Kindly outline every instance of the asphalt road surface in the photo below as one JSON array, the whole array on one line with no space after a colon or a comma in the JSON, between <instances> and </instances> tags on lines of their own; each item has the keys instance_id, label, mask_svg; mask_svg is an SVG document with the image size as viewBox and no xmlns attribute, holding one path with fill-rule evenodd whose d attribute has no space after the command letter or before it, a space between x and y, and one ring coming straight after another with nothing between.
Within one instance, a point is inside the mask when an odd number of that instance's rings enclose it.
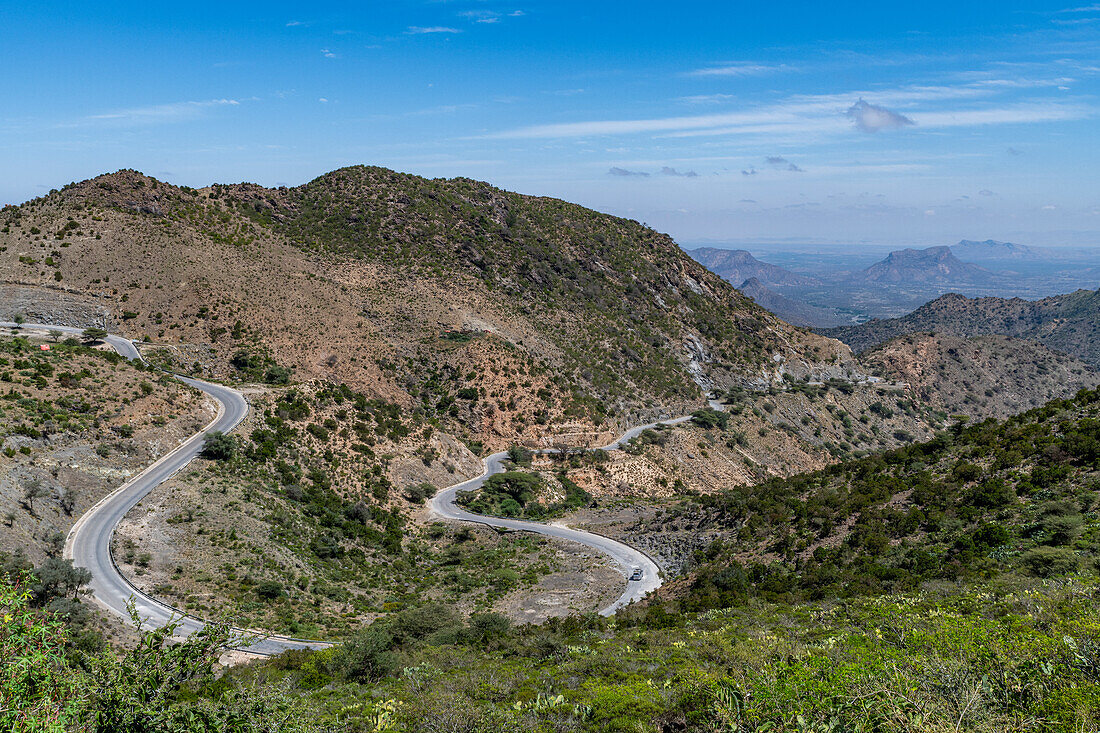
<instances>
[{"instance_id":1,"label":"asphalt road surface","mask_svg":"<svg viewBox=\"0 0 1100 733\"><path fill-rule=\"evenodd\" d=\"M114 531L125 515L152 490L181 470L201 452L207 434L212 431L228 432L248 414L248 404L240 392L224 386L184 377L175 378L206 393L219 403L218 416L201 431L101 500L78 519L67 538L63 557L73 560L74 566L87 568L93 574L89 587L96 602L109 611L125 619L129 619L128 603L132 600L139 616L147 625L160 628L174 618L179 624L175 635L185 637L202 628L204 622L148 595L128 582L115 565L110 549ZM242 649L248 652L267 655L276 654L288 649L325 646L323 643L278 636L267 636ZM118 354L131 359L140 359L140 353L130 340L110 334L105 340ZM19 326L24 331L58 331L79 335L83 329L27 323ZM15 323L0 323L0 327L15 327Z\"/></svg>"},{"instance_id":2,"label":"asphalt road surface","mask_svg":"<svg viewBox=\"0 0 1100 733\"><path fill-rule=\"evenodd\" d=\"M464 509L457 504L458 493L479 489L490 476L506 471L507 453L499 452L484 458L484 471L480 476L442 490L432 498L429 505L433 514L445 519L472 522L509 530L527 531L568 540L590 547L610 557L628 580L625 590L617 600L600 611L601 615L610 616L623 607L644 597L662 584L658 566L648 555L623 543L600 535L555 524L549 524L475 514ZM618 450L646 430L663 425L676 425L690 420L690 415L633 427L613 442L599 448L603 450ZM639 570L641 578L631 579Z\"/></svg>"}]
</instances>

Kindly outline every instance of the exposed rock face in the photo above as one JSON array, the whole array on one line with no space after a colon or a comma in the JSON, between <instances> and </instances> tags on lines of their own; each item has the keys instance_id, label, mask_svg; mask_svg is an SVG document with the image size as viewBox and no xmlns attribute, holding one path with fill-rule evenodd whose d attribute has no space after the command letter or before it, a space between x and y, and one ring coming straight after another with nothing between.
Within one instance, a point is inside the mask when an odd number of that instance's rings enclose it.
<instances>
[{"instance_id":1,"label":"exposed rock face","mask_svg":"<svg viewBox=\"0 0 1100 733\"><path fill-rule=\"evenodd\" d=\"M95 326L112 330L118 328L118 323L112 312L111 300L105 296L102 300L93 295L66 291L61 289L36 287L7 284L0 284L0 320L10 321L17 316L23 316L27 321L83 328Z\"/></svg>"}]
</instances>

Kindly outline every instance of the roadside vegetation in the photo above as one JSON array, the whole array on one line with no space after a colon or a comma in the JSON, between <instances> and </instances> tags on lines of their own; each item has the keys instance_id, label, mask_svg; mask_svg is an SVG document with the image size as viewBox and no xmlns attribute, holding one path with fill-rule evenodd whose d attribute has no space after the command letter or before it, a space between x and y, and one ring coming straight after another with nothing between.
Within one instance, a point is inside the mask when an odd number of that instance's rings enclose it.
<instances>
[{"instance_id":1,"label":"roadside vegetation","mask_svg":"<svg viewBox=\"0 0 1100 733\"><path fill-rule=\"evenodd\" d=\"M299 711L286 722L332 730L389 731L597 731L610 733L684 731L1097 731L1100 718L1100 634L1096 481L1100 467L1100 391L1085 391L1000 423L961 425L936 439L787 479L687 501L682 511L711 511L736 532L663 588L658 597L610 618L575 616L518 628L494 613L457 614L448 602L410 605L360 627L342 646L317 652L291 652L265 663L232 669L216 683L200 678L157 686L161 710L205 709L217 724L206 730L256 730L255 723L228 724L233 706L257 690L277 691L279 709ZM34 703L44 716L57 709L94 709L95 699L61 677ZM106 653L77 651L55 642L53 670L85 669L73 661ZM29 608L28 595L4 597L9 608ZM132 658L111 655L100 669ZM49 609L35 617L53 624Z\"/></svg>"},{"instance_id":2,"label":"roadside vegetation","mask_svg":"<svg viewBox=\"0 0 1100 733\"><path fill-rule=\"evenodd\" d=\"M548 541L526 534L503 534L490 529L422 523L414 518L439 484L461 481L465 471L481 472L481 463L455 441L439 442L432 424L392 403L370 398L345 386L307 384L257 397L250 421L235 435L210 433L199 461L144 502L152 514L173 540L166 548L151 544L141 532L132 535L124 523L114 548L123 570L134 581L182 609L206 617L228 616L239 624L307 638L341 638L376 617L439 599L476 613L487 611L511 592L532 587L542 577L560 568L556 549Z\"/></svg>"},{"instance_id":3,"label":"roadside vegetation","mask_svg":"<svg viewBox=\"0 0 1100 733\"><path fill-rule=\"evenodd\" d=\"M172 378L125 359L110 351L90 347L59 332L33 337L20 329L8 336L0 336L0 488L0 552L21 551L32 563L60 554L65 534L79 515L120 483L123 477L151 462L164 450L193 433L207 419L201 394Z\"/></svg>"}]
</instances>

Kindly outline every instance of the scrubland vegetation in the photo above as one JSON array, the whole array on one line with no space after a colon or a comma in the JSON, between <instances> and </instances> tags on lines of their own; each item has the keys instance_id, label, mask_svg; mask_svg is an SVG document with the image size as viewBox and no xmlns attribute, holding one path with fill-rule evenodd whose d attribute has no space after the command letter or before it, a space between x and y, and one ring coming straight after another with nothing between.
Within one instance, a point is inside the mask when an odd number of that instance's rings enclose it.
<instances>
[{"instance_id":1,"label":"scrubland vegetation","mask_svg":"<svg viewBox=\"0 0 1100 733\"><path fill-rule=\"evenodd\" d=\"M1086 391L1005 421L958 426L934 440L843 463L822 471L687 501L679 511L711 511L735 531L727 541L700 554L685 574L664 587L658 597L609 619L583 615L517 628L495 614L475 614L464 620L444 603L419 604L378 619L331 650L289 653L262 664L236 668L213 682L202 663L157 682L158 715L207 714L208 730L293 730L312 725L331 730L404 731L874 731L1095 731L1100 717L1100 633L1096 497L1100 452L1100 391ZM191 646L118 655L75 648L55 625L42 646L17 652L38 677L35 716L58 710L72 719L96 715L95 676L142 654L170 665ZM54 624L51 614L8 588L5 601L9 640L13 624ZM258 710L297 710L289 719L274 713L262 723L232 717L246 699ZM8 675L4 695L27 683Z\"/></svg>"}]
</instances>

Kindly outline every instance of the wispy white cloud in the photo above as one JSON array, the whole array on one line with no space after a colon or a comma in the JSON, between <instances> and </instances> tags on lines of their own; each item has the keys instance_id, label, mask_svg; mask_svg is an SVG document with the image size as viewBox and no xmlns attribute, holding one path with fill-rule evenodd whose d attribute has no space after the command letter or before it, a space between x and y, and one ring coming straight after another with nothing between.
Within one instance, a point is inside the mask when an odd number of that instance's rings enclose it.
<instances>
[{"instance_id":1,"label":"wispy white cloud","mask_svg":"<svg viewBox=\"0 0 1100 733\"><path fill-rule=\"evenodd\" d=\"M710 104L726 102L737 97L734 94L716 93L714 94L692 95L688 96L678 97L675 101L688 104Z\"/></svg>"},{"instance_id":2,"label":"wispy white cloud","mask_svg":"<svg viewBox=\"0 0 1100 733\"><path fill-rule=\"evenodd\" d=\"M986 109L950 110L917 114L913 115L915 122L922 127L935 128L978 126L1005 124L1020 124L1085 119L1094 115L1096 111L1084 105L1068 103L1037 102L1039 103L1022 103Z\"/></svg>"},{"instance_id":3,"label":"wispy white cloud","mask_svg":"<svg viewBox=\"0 0 1100 733\"><path fill-rule=\"evenodd\" d=\"M983 81L957 86L908 86L890 90L867 90L825 95L795 95L775 104L742 107L728 112L640 119L608 119L535 125L495 133L487 137L509 139L561 138L650 134L671 137L717 136L723 135L814 134L836 135L849 133L853 124L860 130L869 132L910 127L933 128L1082 119L1093 115L1097 111L1087 104L1051 99L1028 102L996 103L993 98L1002 93L1003 85Z\"/></svg>"},{"instance_id":4,"label":"wispy white cloud","mask_svg":"<svg viewBox=\"0 0 1100 733\"><path fill-rule=\"evenodd\" d=\"M463 32L459 29L445 26L430 26L426 27L416 26L409 26L405 34L412 35L435 34L457 34Z\"/></svg>"},{"instance_id":5,"label":"wispy white cloud","mask_svg":"<svg viewBox=\"0 0 1100 733\"><path fill-rule=\"evenodd\" d=\"M490 10L467 10L459 13L459 16L466 18L477 23L492 24L499 23L502 15L498 12Z\"/></svg>"},{"instance_id":6,"label":"wispy white cloud","mask_svg":"<svg viewBox=\"0 0 1100 733\"><path fill-rule=\"evenodd\" d=\"M287 27L298 27L306 24L302 21L297 20L288 21L285 25Z\"/></svg>"},{"instance_id":7,"label":"wispy white cloud","mask_svg":"<svg viewBox=\"0 0 1100 733\"><path fill-rule=\"evenodd\" d=\"M792 68L784 64L776 65L769 65L743 62L700 68L688 72L688 76L711 77L736 77L753 76L790 70Z\"/></svg>"},{"instance_id":8,"label":"wispy white cloud","mask_svg":"<svg viewBox=\"0 0 1100 733\"><path fill-rule=\"evenodd\" d=\"M123 124L152 124L178 122L198 118L211 109L223 107L237 107L242 103L238 100L225 98L199 101L186 101L123 109L87 116L80 122L74 124L116 123ZM71 124L62 126L75 126Z\"/></svg>"},{"instance_id":9,"label":"wispy white cloud","mask_svg":"<svg viewBox=\"0 0 1100 733\"><path fill-rule=\"evenodd\" d=\"M321 48L320 53L326 58L337 58L337 54L327 48Z\"/></svg>"},{"instance_id":10,"label":"wispy white cloud","mask_svg":"<svg viewBox=\"0 0 1100 733\"><path fill-rule=\"evenodd\" d=\"M483 9L461 11L458 15L473 22L483 24L497 24L501 23L503 19L521 17L525 15L525 12L521 10L516 10L506 13L493 10Z\"/></svg>"}]
</instances>

